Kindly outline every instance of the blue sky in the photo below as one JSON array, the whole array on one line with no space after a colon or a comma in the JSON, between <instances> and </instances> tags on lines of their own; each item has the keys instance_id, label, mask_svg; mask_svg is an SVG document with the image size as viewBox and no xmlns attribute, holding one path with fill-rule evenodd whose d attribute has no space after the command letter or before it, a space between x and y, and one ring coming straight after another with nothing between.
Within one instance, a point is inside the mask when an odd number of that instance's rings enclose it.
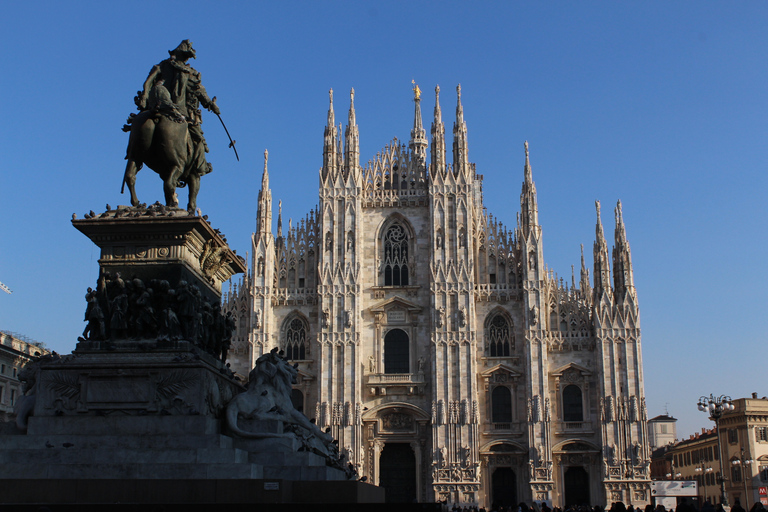
<instances>
[{"instance_id":1,"label":"blue sky","mask_svg":"<svg viewBox=\"0 0 768 512\"><path fill-rule=\"evenodd\" d=\"M70 224L71 215L129 202L119 194L127 137L120 129L150 68L186 37L194 42L205 87L217 100L241 156L238 164L214 115L203 114L214 173L204 177L198 204L242 256L249 250L265 147L268 151L274 205L282 198L284 218L302 219L315 204L329 89L333 87L337 120L346 122L349 88L354 87L363 163L394 138L407 141L413 120L411 79L421 85L425 123L431 121L435 85L439 83L446 132L451 130L459 82L469 135L469 156L485 179L485 206L506 225L514 225L523 173L523 141L529 141L547 264L567 280L583 242L590 266L597 198L602 201L607 234L613 233L611 208L622 199L641 309L646 392L650 417L667 411L679 419L678 432L682 437L711 424L694 405L701 394L766 395L766 300L768 116L768 5L764 2L680 2L231 2L220 5L207 2L14 2L6 6L0 25L0 88L4 99L0 112L0 185L3 247L0 251L0 280L15 292L0 295L0 328L32 337L61 352L70 352L83 328L84 291L96 281L98 250ZM161 200L161 184L154 172L143 170L137 187L142 202Z\"/></svg>"}]
</instances>

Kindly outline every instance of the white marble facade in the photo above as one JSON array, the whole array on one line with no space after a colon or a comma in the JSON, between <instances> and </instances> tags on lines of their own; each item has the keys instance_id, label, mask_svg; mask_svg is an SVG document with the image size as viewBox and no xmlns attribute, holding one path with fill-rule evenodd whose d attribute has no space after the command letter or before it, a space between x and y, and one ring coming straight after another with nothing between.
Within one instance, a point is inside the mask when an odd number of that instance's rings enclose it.
<instances>
[{"instance_id":1,"label":"white marble facade","mask_svg":"<svg viewBox=\"0 0 768 512\"><path fill-rule=\"evenodd\" d=\"M395 139L364 167L359 164L359 137L352 90L346 130L336 125L332 94L326 127L318 206L284 233L281 213L274 234L266 152L249 272L224 298L224 309L236 313L238 328L230 358L233 369L246 376L255 359L276 346L300 366L295 402L323 428L329 427L361 474L388 489L390 499L490 504L542 500L561 506L574 502L646 504L650 498L649 451L643 383L638 307L620 202L615 209L615 241L611 259L603 230L598 202L592 277L582 257L579 277L566 284L545 267L536 196L526 142L523 183L517 225L509 229L483 209L482 176L467 158L467 132L459 88L453 132L452 161L448 161L438 87L429 143L422 123L420 91L416 88L414 125L408 145Z\"/></svg>"}]
</instances>

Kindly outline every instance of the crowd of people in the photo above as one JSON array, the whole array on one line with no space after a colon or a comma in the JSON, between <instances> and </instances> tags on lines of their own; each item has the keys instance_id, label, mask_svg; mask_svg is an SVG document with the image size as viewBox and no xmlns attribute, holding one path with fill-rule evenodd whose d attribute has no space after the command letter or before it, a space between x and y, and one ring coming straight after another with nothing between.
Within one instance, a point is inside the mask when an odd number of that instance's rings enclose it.
<instances>
[{"instance_id":1,"label":"crowd of people","mask_svg":"<svg viewBox=\"0 0 768 512\"><path fill-rule=\"evenodd\" d=\"M461 507L457 505L447 508L452 512L727 512L722 504L713 505L710 500L706 500L700 508L682 496L675 508L668 509L662 504L653 505L649 504L644 507L635 507L631 504L627 506L622 502L614 502L608 510L599 505L591 506L586 504L580 505L571 505L564 508L558 507L549 507L546 502L539 503L535 502L530 506L523 502L517 505L506 506L494 504L489 509L474 507ZM741 504L738 498L730 508L730 512L747 512ZM750 512L768 512L761 502L757 502L750 508Z\"/></svg>"}]
</instances>

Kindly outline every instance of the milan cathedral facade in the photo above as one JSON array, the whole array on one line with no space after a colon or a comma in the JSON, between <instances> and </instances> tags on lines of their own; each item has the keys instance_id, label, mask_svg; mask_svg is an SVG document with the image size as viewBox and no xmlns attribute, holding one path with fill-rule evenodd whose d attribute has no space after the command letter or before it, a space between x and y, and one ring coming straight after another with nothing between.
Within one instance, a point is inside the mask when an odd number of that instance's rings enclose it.
<instances>
[{"instance_id":1,"label":"milan cathedral facade","mask_svg":"<svg viewBox=\"0 0 768 512\"><path fill-rule=\"evenodd\" d=\"M294 388L294 404L323 428L330 428L340 447L368 481L386 487L389 501L445 501L488 505L547 499L551 505L625 503L644 504L650 501L649 459L638 308L631 261L620 202L615 209L615 238L611 262L598 202L592 283L582 254L580 278L565 284L545 267L536 191L526 145L520 208L516 228L508 229L483 209L482 178L468 158L467 132L459 88L453 132L452 162L448 163L445 133L437 87L430 146L422 123L420 90L416 89L414 122L408 145L393 140L365 166L359 164L359 136L352 90L347 127L336 126L332 92L325 132L318 207L284 233L280 213L275 234L266 153L249 272L224 298L224 310L235 313L238 326L230 356L233 369L246 376L256 358L276 347L299 366L299 379Z\"/></svg>"}]
</instances>

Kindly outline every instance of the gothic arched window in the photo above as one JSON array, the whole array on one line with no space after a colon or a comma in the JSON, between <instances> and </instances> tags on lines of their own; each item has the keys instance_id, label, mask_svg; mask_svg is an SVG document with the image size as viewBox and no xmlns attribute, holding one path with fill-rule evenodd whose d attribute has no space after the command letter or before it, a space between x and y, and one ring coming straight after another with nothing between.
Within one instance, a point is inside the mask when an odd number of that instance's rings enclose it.
<instances>
[{"instance_id":1,"label":"gothic arched window","mask_svg":"<svg viewBox=\"0 0 768 512\"><path fill-rule=\"evenodd\" d=\"M384 253L383 263L384 265L384 286L407 286L409 282L408 255L408 237L404 228L398 224L393 224L387 231L383 239Z\"/></svg>"},{"instance_id":2,"label":"gothic arched window","mask_svg":"<svg viewBox=\"0 0 768 512\"><path fill-rule=\"evenodd\" d=\"M568 422L579 422L584 421L582 391L578 386L572 384L565 387L562 393L563 417L563 421Z\"/></svg>"},{"instance_id":3,"label":"gothic arched window","mask_svg":"<svg viewBox=\"0 0 768 512\"><path fill-rule=\"evenodd\" d=\"M384 372L388 374L401 374L410 372L409 357L409 338L406 332L400 329L394 329L385 334L384 345Z\"/></svg>"},{"instance_id":4,"label":"gothic arched window","mask_svg":"<svg viewBox=\"0 0 768 512\"><path fill-rule=\"evenodd\" d=\"M491 398L492 414L491 413L493 423L511 423L512 419L512 403L510 390L504 386L498 386L493 389Z\"/></svg>"},{"instance_id":5,"label":"gothic arched window","mask_svg":"<svg viewBox=\"0 0 768 512\"><path fill-rule=\"evenodd\" d=\"M508 321L503 315L498 314L492 318L487 331L488 349L490 357L510 357L512 333Z\"/></svg>"},{"instance_id":6,"label":"gothic arched window","mask_svg":"<svg viewBox=\"0 0 768 512\"><path fill-rule=\"evenodd\" d=\"M305 360L307 351L307 333L308 329L306 323L300 318L294 318L290 322L286 331L284 348L287 360Z\"/></svg>"}]
</instances>

